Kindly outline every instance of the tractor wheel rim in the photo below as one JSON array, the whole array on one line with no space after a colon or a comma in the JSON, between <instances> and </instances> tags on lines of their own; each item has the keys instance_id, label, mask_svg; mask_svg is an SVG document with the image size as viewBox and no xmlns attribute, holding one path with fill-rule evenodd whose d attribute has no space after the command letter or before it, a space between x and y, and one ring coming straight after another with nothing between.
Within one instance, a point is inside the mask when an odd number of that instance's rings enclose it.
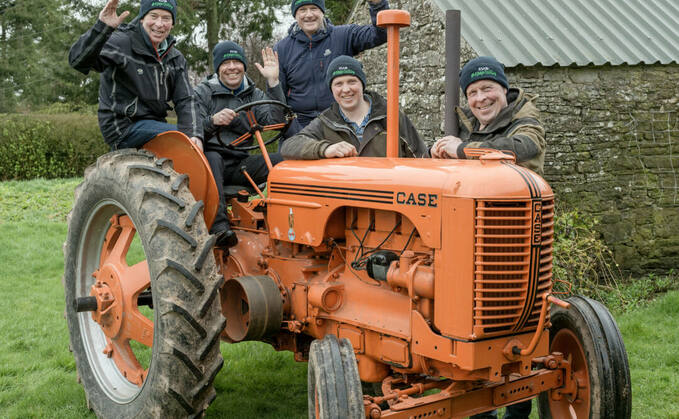
<instances>
[{"instance_id":1,"label":"tractor wheel rim","mask_svg":"<svg viewBox=\"0 0 679 419\"><path fill-rule=\"evenodd\" d=\"M150 285L146 261L128 267L125 258L135 231L134 226L127 216L118 216L127 212L121 204L112 200L106 200L99 203L90 214L83 230L78 251L76 297L89 296L95 283L104 283L112 293L116 304L123 305L115 310L119 313L124 313L117 326L105 327L95 321L96 312L84 312L78 314L81 338L95 379L111 399L119 403L126 403L132 400L139 394L148 371L142 367L130 345L130 339L139 341L146 346L152 346L153 322L139 312L136 303L136 296ZM110 246L113 228L121 231L113 239L114 245ZM121 220L120 226L116 226L116 219ZM97 280L92 276L96 272ZM131 276L135 281L128 281Z\"/></svg>"},{"instance_id":2,"label":"tractor wheel rim","mask_svg":"<svg viewBox=\"0 0 679 419\"><path fill-rule=\"evenodd\" d=\"M563 394L561 400L554 400L550 397L549 403L552 416L556 418L583 418L588 417L590 409L590 383L587 362L584 351L577 336L569 329L564 328L558 331L553 338L550 348L551 352L559 352L570 355L571 359L571 371L573 379L579 384L575 395L569 394Z\"/></svg>"}]
</instances>

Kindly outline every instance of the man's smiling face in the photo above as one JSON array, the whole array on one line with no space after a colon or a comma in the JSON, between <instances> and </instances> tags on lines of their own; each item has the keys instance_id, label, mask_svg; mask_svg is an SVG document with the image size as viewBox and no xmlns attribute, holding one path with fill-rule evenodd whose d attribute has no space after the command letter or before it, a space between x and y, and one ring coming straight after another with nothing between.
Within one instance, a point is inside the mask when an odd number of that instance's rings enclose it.
<instances>
[{"instance_id":1,"label":"man's smiling face","mask_svg":"<svg viewBox=\"0 0 679 419\"><path fill-rule=\"evenodd\" d=\"M173 26L173 19L172 15L169 11L162 9L153 9L144 16L141 22L144 29L147 33L152 43L156 48L168 37Z\"/></svg>"},{"instance_id":2,"label":"man's smiling face","mask_svg":"<svg viewBox=\"0 0 679 419\"><path fill-rule=\"evenodd\" d=\"M501 110L507 107L507 89L497 82L490 80L480 80L470 84L467 88L466 93L470 108L474 116L480 121L482 129L488 125L497 117Z\"/></svg>"}]
</instances>

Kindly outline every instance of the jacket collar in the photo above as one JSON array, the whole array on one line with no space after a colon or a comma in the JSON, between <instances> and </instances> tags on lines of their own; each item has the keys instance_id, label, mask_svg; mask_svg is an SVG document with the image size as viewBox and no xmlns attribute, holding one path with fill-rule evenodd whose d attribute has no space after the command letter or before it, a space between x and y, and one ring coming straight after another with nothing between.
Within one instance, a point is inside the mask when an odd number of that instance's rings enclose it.
<instances>
[{"instance_id":1,"label":"jacket collar","mask_svg":"<svg viewBox=\"0 0 679 419\"><path fill-rule=\"evenodd\" d=\"M371 112L371 121L379 119L386 118L386 101L378 94L374 92L366 90L364 91L364 95L369 97L372 105ZM320 114L323 115L329 120L336 123L344 123L344 119L340 113L340 109L338 103L334 101L330 108L329 108Z\"/></svg>"}]
</instances>

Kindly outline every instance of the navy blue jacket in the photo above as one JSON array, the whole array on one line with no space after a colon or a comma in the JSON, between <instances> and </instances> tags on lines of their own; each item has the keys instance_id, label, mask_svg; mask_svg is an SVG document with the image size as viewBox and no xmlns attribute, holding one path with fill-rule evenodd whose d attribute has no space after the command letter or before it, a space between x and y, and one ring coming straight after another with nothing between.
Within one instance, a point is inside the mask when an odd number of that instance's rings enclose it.
<instances>
[{"instance_id":1,"label":"navy blue jacket","mask_svg":"<svg viewBox=\"0 0 679 419\"><path fill-rule=\"evenodd\" d=\"M279 77L287 103L298 115L299 122L304 127L335 101L325 79L328 64L335 58L341 55L353 56L365 50L384 44L387 39L386 30L376 26L376 17L378 12L389 8L388 0L384 0L376 5L370 4L370 14L373 25L357 25L353 24L334 26L326 18L325 29L321 29L310 38L296 24L292 24L286 37L277 43L274 48L278 52L280 72Z\"/></svg>"}]
</instances>

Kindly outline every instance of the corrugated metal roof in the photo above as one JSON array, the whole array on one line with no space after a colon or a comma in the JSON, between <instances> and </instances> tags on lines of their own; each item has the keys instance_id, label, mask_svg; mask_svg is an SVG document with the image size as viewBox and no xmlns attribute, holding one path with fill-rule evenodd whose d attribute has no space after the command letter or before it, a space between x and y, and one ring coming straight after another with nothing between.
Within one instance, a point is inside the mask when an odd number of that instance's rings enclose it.
<instances>
[{"instance_id":1,"label":"corrugated metal roof","mask_svg":"<svg viewBox=\"0 0 679 419\"><path fill-rule=\"evenodd\" d=\"M615 65L625 64L679 63L679 0L432 0L443 10L461 10L462 36L479 55L492 55L509 67L520 65L531 66L538 64L568 66L573 65L584 66L589 64L602 65L608 63Z\"/></svg>"}]
</instances>

